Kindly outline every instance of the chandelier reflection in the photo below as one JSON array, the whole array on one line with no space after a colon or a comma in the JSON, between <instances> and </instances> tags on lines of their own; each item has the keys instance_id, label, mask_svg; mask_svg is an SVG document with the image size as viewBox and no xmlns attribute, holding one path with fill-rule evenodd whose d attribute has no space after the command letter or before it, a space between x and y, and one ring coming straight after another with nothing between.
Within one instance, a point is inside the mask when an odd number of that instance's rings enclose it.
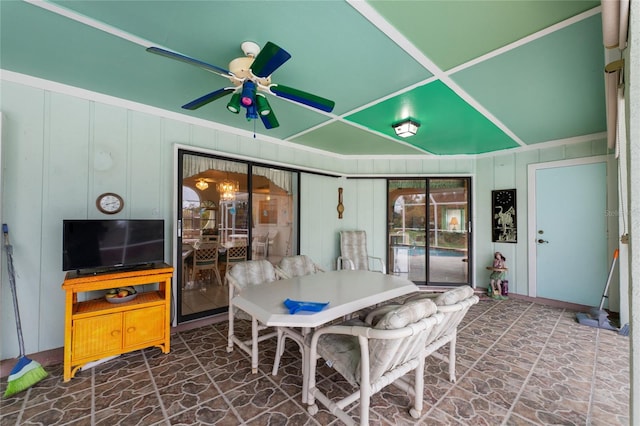
<instances>
[{"instance_id":1,"label":"chandelier reflection","mask_svg":"<svg viewBox=\"0 0 640 426\"><path fill-rule=\"evenodd\" d=\"M208 188L209 186L207 182L203 179L199 179L196 183L195 185L197 189L202 190L204 190Z\"/></svg>"},{"instance_id":2,"label":"chandelier reflection","mask_svg":"<svg viewBox=\"0 0 640 426\"><path fill-rule=\"evenodd\" d=\"M230 201L234 200L239 189L239 183L236 181L225 179L217 184L217 189L220 194L221 201Z\"/></svg>"}]
</instances>

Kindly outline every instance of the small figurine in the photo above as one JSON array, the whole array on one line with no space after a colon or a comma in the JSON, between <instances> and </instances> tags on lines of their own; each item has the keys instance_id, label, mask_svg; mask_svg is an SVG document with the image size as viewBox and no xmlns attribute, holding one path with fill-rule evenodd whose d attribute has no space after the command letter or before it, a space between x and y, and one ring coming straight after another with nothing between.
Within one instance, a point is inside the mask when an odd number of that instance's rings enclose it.
<instances>
[{"instance_id":1,"label":"small figurine","mask_svg":"<svg viewBox=\"0 0 640 426\"><path fill-rule=\"evenodd\" d=\"M507 268L505 263L506 259L500 252L495 252L494 256L494 260L492 266L486 268L492 271L490 276L491 294L492 298L499 300L505 300L508 298L502 295L502 282L506 275Z\"/></svg>"}]
</instances>

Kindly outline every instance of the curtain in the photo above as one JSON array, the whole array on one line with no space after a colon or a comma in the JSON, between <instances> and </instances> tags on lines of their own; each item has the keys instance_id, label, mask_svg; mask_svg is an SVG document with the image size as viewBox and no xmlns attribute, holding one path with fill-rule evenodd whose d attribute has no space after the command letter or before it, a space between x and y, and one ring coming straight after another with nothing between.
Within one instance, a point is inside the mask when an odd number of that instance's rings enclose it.
<instances>
[{"instance_id":1,"label":"curtain","mask_svg":"<svg viewBox=\"0 0 640 426\"><path fill-rule=\"evenodd\" d=\"M183 160L183 176L184 178L196 175L207 170L214 170L233 173L247 174L248 170L247 165L243 163L194 155L184 155ZM264 167L253 166L253 174L265 177L288 193L292 194L292 185L293 173L286 171Z\"/></svg>"}]
</instances>

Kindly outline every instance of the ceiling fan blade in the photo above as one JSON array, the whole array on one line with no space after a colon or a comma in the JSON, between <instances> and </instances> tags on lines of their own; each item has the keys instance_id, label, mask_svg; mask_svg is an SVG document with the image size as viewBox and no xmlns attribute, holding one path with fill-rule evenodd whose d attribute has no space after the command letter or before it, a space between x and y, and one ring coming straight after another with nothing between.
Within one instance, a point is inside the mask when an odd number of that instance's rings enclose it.
<instances>
[{"instance_id":1,"label":"ceiling fan blade","mask_svg":"<svg viewBox=\"0 0 640 426\"><path fill-rule=\"evenodd\" d=\"M180 54L156 47L148 47L146 51L183 62L202 68L206 70L227 78L231 75L230 71L220 67L203 62L199 60L188 57Z\"/></svg>"},{"instance_id":2,"label":"ceiling fan blade","mask_svg":"<svg viewBox=\"0 0 640 426\"><path fill-rule=\"evenodd\" d=\"M194 110L199 108L215 100L225 96L235 91L235 88L222 88L207 94L201 97L182 106L183 109Z\"/></svg>"},{"instance_id":3,"label":"ceiling fan blade","mask_svg":"<svg viewBox=\"0 0 640 426\"><path fill-rule=\"evenodd\" d=\"M272 109L269 114L265 115L259 115L266 129L272 129L278 127L279 127L279 123L275 116Z\"/></svg>"},{"instance_id":4,"label":"ceiling fan blade","mask_svg":"<svg viewBox=\"0 0 640 426\"><path fill-rule=\"evenodd\" d=\"M271 42L267 42L255 59L251 66L252 73L256 76L261 78L270 76L274 71L291 58L291 55L283 49Z\"/></svg>"},{"instance_id":5,"label":"ceiling fan blade","mask_svg":"<svg viewBox=\"0 0 640 426\"><path fill-rule=\"evenodd\" d=\"M271 92L277 96L307 105L314 108L327 112L331 112L335 106L335 102L318 96L289 87L278 84L274 84L269 87Z\"/></svg>"}]
</instances>

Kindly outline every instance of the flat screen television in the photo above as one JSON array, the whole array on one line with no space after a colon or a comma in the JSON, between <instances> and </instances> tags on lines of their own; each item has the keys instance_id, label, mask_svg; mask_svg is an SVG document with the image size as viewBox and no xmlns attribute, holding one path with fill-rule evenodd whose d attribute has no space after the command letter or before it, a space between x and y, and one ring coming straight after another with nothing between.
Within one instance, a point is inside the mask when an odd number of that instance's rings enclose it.
<instances>
[{"instance_id":1,"label":"flat screen television","mask_svg":"<svg viewBox=\"0 0 640 426\"><path fill-rule=\"evenodd\" d=\"M164 261L164 220L63 220L63 271L76 270L80 273L94 271L133 268Z\"/></svg>"}]
</instances>

